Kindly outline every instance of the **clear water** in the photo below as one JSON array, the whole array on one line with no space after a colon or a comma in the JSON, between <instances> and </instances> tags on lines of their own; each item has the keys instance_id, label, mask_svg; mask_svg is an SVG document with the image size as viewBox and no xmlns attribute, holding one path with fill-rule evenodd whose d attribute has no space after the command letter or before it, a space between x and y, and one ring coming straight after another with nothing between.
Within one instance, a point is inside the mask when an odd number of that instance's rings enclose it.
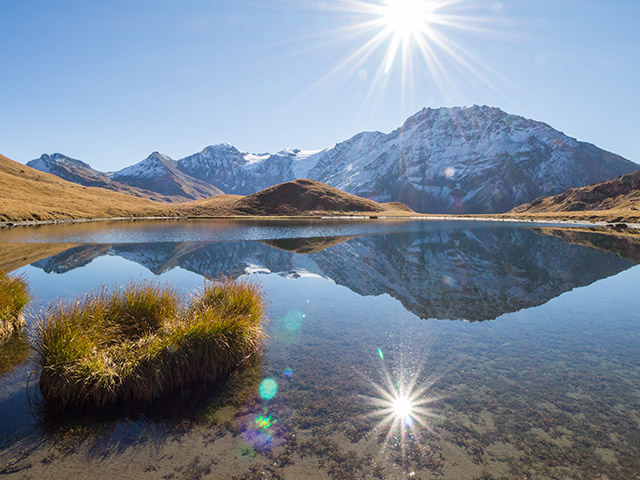
<instances>
[{"instance_id":1,"label":"clear water","mask_svg":"<svg viewBox=\"0 0 640 480\"><path fill-rule=\"evenodd\" d=\"M259 282L269 298L269 342L261 358L219 386L192 385L145 409L110 409L99 415L51 418L38 408L37 375L19 343L11 345L0 365L0 473L13 478L338 478L399 478L507 479L556 478L632 479L640 476L640 271L628 246L599 234L566 234L522 226L452 222L231 222L211 221L93 224L0 230L0 260L28 278L34 298L27 313L31 324L50 302L74 298L99 285L124 283L132 279L152 279L177 285L186 295L203 284L203 277L240 276ZM278 392L268 400L259 395L266 379Z\"/></svg>"}]
</instances>

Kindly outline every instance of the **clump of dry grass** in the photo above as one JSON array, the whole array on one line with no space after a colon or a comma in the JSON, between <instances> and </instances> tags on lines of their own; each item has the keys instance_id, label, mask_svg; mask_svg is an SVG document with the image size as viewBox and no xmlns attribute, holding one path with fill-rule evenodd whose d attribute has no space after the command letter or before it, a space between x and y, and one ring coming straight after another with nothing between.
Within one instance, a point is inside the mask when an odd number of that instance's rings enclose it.
<instances>
[{"instance_id":1,"label":"clump of dry grass","mask_svg":"<svg viewBox=\"0 0 640 480\"><path fill-rule=\"evenodd\" d=\"M221 282L208 282L202 292L185 305L173 289L149 284L131 284L116 290L102 290L85 296L79 301L59 304L48 311L37 327L35 345L38 363L41 367L40 388L47 406L57 409L87 405L101 406L118 401L148 402L168 393L180 386L197 380L213 381L237 366L261 348L263 337L263 294L255 285L227 279Z\"/></svg>"},{"instance_id":2,"label":"clump of dry grass","mask_svg":"<svg viewBox=\"0 0 640 480\"><path fill-rule=\"evenodd\" d=\"M29 293L27 283L24 277L20 276L10 276L0 270L0 344L6 342L11 337L13 333L21 330L24 326L25 322L21 314L29 300Z\"/></svg>"}]
</instances>

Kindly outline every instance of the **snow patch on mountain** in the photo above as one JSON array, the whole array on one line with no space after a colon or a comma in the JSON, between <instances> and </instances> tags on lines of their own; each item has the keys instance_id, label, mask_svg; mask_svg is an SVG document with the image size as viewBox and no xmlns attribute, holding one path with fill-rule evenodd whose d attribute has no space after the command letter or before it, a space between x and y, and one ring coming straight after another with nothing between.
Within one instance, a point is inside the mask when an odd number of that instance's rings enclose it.
<instances>
[{"instance_id":1,"label":"snow patch on mountain","mask_svg":"<svg viewBox=\"0 0 640 480\"><path fill-rule=\"evenodd\" d=\"M27 162L27 165L33 168L46 173L54 173L55 167L61 165L72 168L78 168L76 167L91 169L90 165L82 161L72 158L60 153L55 153L51 154L44 154L37 159Z\"/></svg>"},{"instance_id":2,"label":"snow patch on mountain","mask_svg":"<svg viewBox=\"0 0 640 480\"><path fill-rule=\"evenodd\" d=\"M127 167L115 172L110 173L111 178L117 179L120 178L130 178L134 177L148 179L164 175L169 165L177 163L168 156L155 152L154 152L142 161L134 165Z\"/></svg>"}]
</instances>

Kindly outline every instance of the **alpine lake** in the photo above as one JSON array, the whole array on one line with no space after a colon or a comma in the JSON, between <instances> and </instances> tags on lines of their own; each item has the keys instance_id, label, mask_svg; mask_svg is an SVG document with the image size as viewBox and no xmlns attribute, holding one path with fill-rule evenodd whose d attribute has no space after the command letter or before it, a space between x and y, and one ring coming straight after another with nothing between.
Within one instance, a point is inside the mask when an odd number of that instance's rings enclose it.
<instances>
[{"instance_id":1,"label":"alpine lake","mask_svg":"<svg viewBox=\"0 0 640 480\"><path fill-rule=\"evenodd\" d=\"M577 229L490 222L377 220L241 221L206 220L103 222L0 229L0 264L5 270L25 276L33 297L25 312L28 328L0 349L0 476L8 478L55 479L259 479L635 479L640 477L640 266L640 240ZM75 299L101 286L123 285L135 279L171 284L187 297L210 280L224 275L259 283L268 301L267 338L264 352L218 385L192 384L149 406L115 405L103 410L52 415L43 408L38 389L38 371L30 356L31 329L50 305Z\"/></svg>"}]
</instances>

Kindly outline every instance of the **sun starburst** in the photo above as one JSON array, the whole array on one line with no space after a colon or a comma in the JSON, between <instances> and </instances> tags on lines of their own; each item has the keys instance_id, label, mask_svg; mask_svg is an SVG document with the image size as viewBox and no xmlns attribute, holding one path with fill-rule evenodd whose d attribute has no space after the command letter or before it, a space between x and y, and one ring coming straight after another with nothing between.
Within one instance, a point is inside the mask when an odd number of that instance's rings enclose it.
<instances>
[{"instance_id":1,"label":"sun starburst","mask_svg":"<svg viewBox=\"0 0 640 480\"><path fill-rule=\"evenodd\" d=\"M496 28L496 13L472 0L335 0L321 3L319 7L326 14L335 14L335 28L329 28L295 41L302 46L301 53L341 46L345 54L323 75L291 102L318 96L318 92L326 90L340 78L354 78L367 81L362 85L368 85L361 97L362 106L378 104L382 97L391 91L399 93L401 108L424 104L424 99L416 100L416 88L423 94L427 91L429 96L438 95L446 101L451 101L462 82L500 92L489 78L502 77L470 49L473 36L507 39L508 35Z\"/></svg>"},{"instance_id":2,"label":"sun starburst","mask_svg":"<svg viewBox=\"0 0 640 480\"><path fill-rule=\"evenodd\" d=\"M387 369L383 363L382 372L384 379L381 384L371 381L372 395L364 397L365 402L370 405L371 410L365 417L378 420L373 429L384 435L384 441L381 452L389 445L399 445L403 464L409 457L408 453L412 449L424 450L429 446L428 436L436 434L431 422L437 416L433 409L433 405L438 399L429 394L433 381L418 381L422 377L420 369L415 369L415 374L411 374L409 369L401 367L392 374Z\"/></svg>"}]
</instances>

